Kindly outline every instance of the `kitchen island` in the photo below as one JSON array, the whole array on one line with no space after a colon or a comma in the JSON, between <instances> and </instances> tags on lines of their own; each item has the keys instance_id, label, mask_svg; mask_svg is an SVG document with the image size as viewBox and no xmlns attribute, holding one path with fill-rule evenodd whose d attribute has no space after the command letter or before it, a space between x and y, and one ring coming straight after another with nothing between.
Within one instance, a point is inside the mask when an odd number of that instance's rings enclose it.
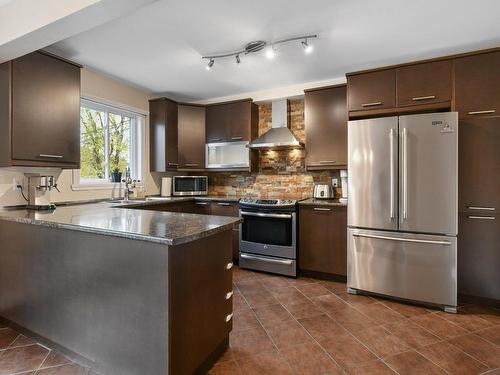
<instances>
[{"instance_id":1,"label":"kitchen island","mask_svg":"<svg viewBox=\"0 0 500 375\"><path fill-rule=\"evenodd\" d=\"M104 202L91 204L61 206L52 212L31 211L19 208L0 211L0 316L16 326L83 362L101 374L182 374L203 373L227 349L229 333L232 327L232 231L240 218L144 210L135 202L136 207Z\"/></svg>"}]
</instances>

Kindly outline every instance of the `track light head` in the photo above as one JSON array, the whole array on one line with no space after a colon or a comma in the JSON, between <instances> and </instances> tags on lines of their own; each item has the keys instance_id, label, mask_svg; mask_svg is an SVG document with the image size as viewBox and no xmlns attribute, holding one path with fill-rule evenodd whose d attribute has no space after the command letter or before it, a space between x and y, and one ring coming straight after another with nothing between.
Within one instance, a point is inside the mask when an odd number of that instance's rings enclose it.
<instances>
[{"instance_id":1,"label":"track light head","mask_svg":"<svg viewBox=\"0 0 500 375\"><path fill-rule=\"evenodd\" d=\"M313 46L308 43L307 39L303 39L305 40L301 42L301 43L304 49L304 51L306 54L310 54L313 50Z\"/></svg>"},{"instance_id":2,"label":"track light head","mask_svg":"<svg viewBox=\"0 0 500 375\"><path fill-rule=\"evenodd\" d=\"M238 53L235 57L237 65L238 63L238 66L241 62L241 60L239 55Z\"/></svg>"},{"instance_id":3,"label":"track light head","mask_svg":"<svg viewBox=\"0 0 500 375\"><path fill-rule=\"evenodd\" d=\"M216 61L212 58L211 57L207 66L206 65L206 70L210 70L213 66L215 62Z\"/></svg>"},{"instance_id":4,"label":"track light head","mask_svg":"<svg viewBox=\"0 0 500 375\"><path fill-rule=\"evenodd\" d=\"M265 54L268 59L273 59L275 56L276 55L275 50L273 45L271 45L266 49L266 53Z\"/></svg>"}]
</instances>

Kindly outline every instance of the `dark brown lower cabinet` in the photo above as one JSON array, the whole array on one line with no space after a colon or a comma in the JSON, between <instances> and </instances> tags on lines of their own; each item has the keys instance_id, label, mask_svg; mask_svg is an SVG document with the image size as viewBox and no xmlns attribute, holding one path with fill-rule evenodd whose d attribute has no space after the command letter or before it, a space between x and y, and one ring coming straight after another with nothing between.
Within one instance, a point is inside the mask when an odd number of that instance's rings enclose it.
<instances>
[{"instance_id":1,"label":"dark brown lower cabinet","mask_svg":"<svg viewBox=\"0 0 500 375\"><path fill-rule=\"evenodd\" d=\"M234 202L212 202L211 205L210 214L215 215L224 216L239 217L239 207L238 203ZM233 229L233 259L237 260L239 257L239 225Z\"/></svg>"},{"instance_id":2,"label":"dark brown lower cabinet","mask_svg":"<svg viewBox=\"0 0 500 375\"><path fill-rule=\"evenodd\" d=\"M459 214L459 228L457 258L458 258L458 290L459 294L469 297L477 297L491 300L495 300L500 304L500 216L484 212L469 212Z\"/></svg>"},{"instance_id":3,"label":"dark brown lower cabinet","mask_svg":"<svg viewBox=\"0 0 500 375\"><path fill-rule=\"evenodd\" d=\"M305 205L299 205L299 269L302 271L343 276L347 275L346 265L347 261L347 210L345 206L331 206L319 205L315 206Z\"/></svg>"}]
</instances>

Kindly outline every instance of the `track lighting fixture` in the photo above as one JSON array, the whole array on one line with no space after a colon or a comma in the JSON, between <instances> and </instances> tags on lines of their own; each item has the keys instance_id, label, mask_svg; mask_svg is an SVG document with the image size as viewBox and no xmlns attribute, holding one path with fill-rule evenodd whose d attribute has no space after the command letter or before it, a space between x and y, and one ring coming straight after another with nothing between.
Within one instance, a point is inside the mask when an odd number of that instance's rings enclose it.
<instances>
[{"instance_id":1,"label":"track lighting fixture","mask_svg":"<svg viewBox=\"0 0 500 375\"><path fill-rule=\"evenodd\" d=\"M307 38L302 41L302 45L306 54L310 54L313 50L313 46L309 44Z\"/></svg>"},{"instance_id":2,"label":"track lighting fixture","mask_svg":"<svg viewBox=\"0 0 500 375\"><path fill-rule=\"evenodd\" d=\"M213 66L215 62L216 61L212 58L211 57L207 66L206 65L206 70L210 70Z\"/></svg>"},{"instance_id":3,"label":"track lighting fixture","mask_svg":"<svg viewBox=\"0 0 500 375\"><path fill-rule=\"evenodd\" d=\"M270 42L262 41L253 41L245 45L245 47L239 50L232 52L202 56L202 59L206 59L209 60L208 64L205 69L210 70L214 63L216 59L231 57L235 57L236 62L239 66L241 62L240 55L246 55L259 52L265 48L265 56L270 59L274 58L276 54L275 46L296 41L300 41L305 53L310 54L314 48L309 42L309 40L319 38L315 33L310 35L306 35L288 38Z\"/></svg>"}]
</instances>

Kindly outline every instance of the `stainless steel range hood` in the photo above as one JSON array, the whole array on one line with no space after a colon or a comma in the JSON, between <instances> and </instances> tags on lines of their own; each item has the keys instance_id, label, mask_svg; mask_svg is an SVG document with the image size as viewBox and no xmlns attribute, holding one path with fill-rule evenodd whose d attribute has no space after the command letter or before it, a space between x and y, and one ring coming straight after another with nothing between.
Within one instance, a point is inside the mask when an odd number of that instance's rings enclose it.
<instances>
[{"instance_id":1,"label":"stainless steel range hood","mask_svg":"<svg viewBox=\"0 0 500 375\"><path fill-rule=\"evenodd\" d=\"M284 99L283 100L273 101L272 104L272 128L256 139L248 144L248 147L254 149L273 149L296 148L304 147L304 144L298 140L289 128L288 104L288 100Z\"/></svg>"}]
</instances>

